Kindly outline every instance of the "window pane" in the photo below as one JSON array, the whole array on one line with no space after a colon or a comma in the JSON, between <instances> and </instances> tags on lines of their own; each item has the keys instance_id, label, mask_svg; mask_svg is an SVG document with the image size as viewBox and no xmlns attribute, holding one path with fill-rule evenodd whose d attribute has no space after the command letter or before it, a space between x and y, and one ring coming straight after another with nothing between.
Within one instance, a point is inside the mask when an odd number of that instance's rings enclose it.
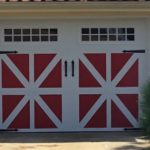
<instances>
[{"instance_id":1,"label":"window pane","mask_svg":"<svg viewBox=\"0 0 150 150\"><path fill-rule=\"evenodd\" d=\"M109 34L116 34L116 28L109 28Z\"/></svg>"},{"instance_id":2,"label":"window pane","mask_svg":"<svg viewBox=\"0 0 150 150\"><path fill-rule=\"evenodd\" d=\"M107 41L107 35L100 35L100 41Z\"/></svg>"},{"instance_id":3,"label":"window pane","mask_svg":"<svg viewBox=\"0 0 150 150\"><path fill-rule=\"evenodd\" d=\"M57 34L57 29L53 28L55 29L50 29L50 34Z\"/></svg>"},{"instance_id":4,"label":"window pane","mask_svg":"<svg viewBox=\"0 0 150 150\"><path fill-rule=\"evenodd\" d=\"M23 41L30 41L30 36L23 36Z\"/></svg>"},{"instance_id":5,"label":"window pane","mask_svg":"<svg viewBox=\"0 0 150 150\"><path fill-rule=\"evenodd\" d=\"M57 36L50 36L50 41L57 41L57 39L58 41Z\"/></svg>"},{"instance_id":6,"label":"window pane","mask_svg":"<svg viewBox=\"0 0 150 150\"><path fill-rule=\"evenodd\" d=\"M91 28L91 34L98 34L98 28Z\"/></svg>"},{"instance_id":7,"label":"window pane","mask_svg":"<svg viewBox=\"0 0 150 150\"><path fill-rule=\"evenodd\" d=\"M5 29L4 32L5 35L11 35L12 33L12 29Z\"/></svg>"},{"instance_id":8,"label":"window pane","mask_svg":"<svg viewBox=\"0 0 150 150\"><path fill-rule=\"evenodd\" d=\"M48 29L41 29L41 34L48 34Z\"/></svg>"},{"instance_id":9,"label":"window pane","mask_svg":"<svg viewBox=\"0 0 150 150\"><path fill-rule=\"evenodd\" d=\"M118 28L118 34L125 34L125 28Z\"/></svg>"},{"instance_id":10,"label":"window pane","mask_svg":"<svg viewBox=\"0 0 150 150\"><path fill-rule=\"evenodd\" d=\"M116 41L116 35L109 35L109 41Z\"/></svg>"},{"instance_id":11,"label":"window pane","mask_svg":"<svg viewBox=\"0 0 150 150\"><path fill-rule=\"evenodd\" d=\"M98 41L98 35L91 35L91 41Z\"/></svg>"},{"instance_id":12,"label":"window pane","mask_svg":"<svg viewBox=\"0 0 150 150\"><path fill-rule=\"evenodd\" d=\"M21 29L14 29L14 34L21 35Z\"/></svg>"},{"instance_id":13,"label":"window pane","mask_svg":"<svg viewBox=\"0 0 150 150\"><path fill-rule=\"evenodd\" d=\"M125 35L118 35L118 40L121 41L125 41Z\"/></svg>"},{"instance_id":14,"label":"window pane","mask_svg":"<svg viewBox=\"0 0 150 150\"><path fill-rule=\"evenodd\" d=\"M32 41L39 41L39 39L40 41L39 36L32 36Z\"/></svg>"},{"instance_id":15,"label":"window pane","mask_svg":"<svg viewBox=\"0 0 150 150\"><path fill-rule=\"evenodd\" d=\"M89 28L82 28L82 34L89 34Z\"/></svg>"},{"instance_id":16,"label":"window pane","mask_svg":"<svg viewBox=\"0 0 150 150\"><path fill-rule=\"evenodd\" d=\"M127 28L127 34L134 34L134 28Z\"/></svg>"},{"instance_id":17,"label":"window pane","mask_svg":"<svg viewBox=\"0 0 150 150\"><path fill-rule=\"evenodd\" d=\"M48 41L48 36L41 36L41 41Z\"/></svg>"},{"instance_id":18,"label":"window pane","mask_svg":"<svg viewBox=\"0 0 150 150\"><path fill-rule=\"evenodd\" d=\"M107 28L100 28L100 34L107 34Z\"/></svg>"},{"instance_id":19,"label":"window pane","mask_svg":"<svg viewBox=\"0 0 150 150\"><path fill-rule=\"evenodd\" d=\"M23 34L30 34L30 29L23 29Z\"/></svg>"},{"instance_id":20,"label":"window pane","mask_svg":"<svg viewBox=\"0 0 150 150\"><path fill-rule=\"evenodd\" d=\"M127 40L130 41L134 41L134 35L127 35Z\"/></svg>"},{"instance_id":21,"label":"window pane","mask_svg":"<svg viewBox=\"0 0 150 150\"><path fill-rule=\"evenodd\" d=\"M14 36L14 41L18 42L21 41L21 36Z\"/></svg>"},{"instance_id":22,"label":"window pane","mask_svg":"<svg viewBox=\"0 0 150 150\"><path fill-rule=\"evenodd\" d=\"M5 42L11 42L12 40L12 36L5 36Z\"/></svg>"},{"instance_id":23,"label":"window pane","mask_svg":"<svg viewBox=\"0 0 150 150\"><path fill-rule=\"evenodd\" d=\"M82 41L89 41L89 35L82 35Z\"/></svg>"},{"instance_id":24,"label":"window pane","mask_svg":"<svg viewBox=\"0 0 150 150\"><path fill-rule=\"evenodd\" d=\"M39 34L39 29L32 29L32 34Z\"/></svg>"},{"instance_id":25,"label":"window pane","mask_svg":"<svg viewBox=\"0 0 150 150\"><path fill-rule=\"evenodd\" d=\"M91 35L91 41L98 41L98 35Z\"/></svg>"}]
</instances>

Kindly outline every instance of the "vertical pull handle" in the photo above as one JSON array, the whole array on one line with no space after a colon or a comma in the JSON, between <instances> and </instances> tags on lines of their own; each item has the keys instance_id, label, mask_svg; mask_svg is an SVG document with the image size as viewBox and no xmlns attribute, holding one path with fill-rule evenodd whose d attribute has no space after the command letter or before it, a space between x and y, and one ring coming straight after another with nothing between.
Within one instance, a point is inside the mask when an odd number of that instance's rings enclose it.
<instances>
[{"instance_id":1,"label":"vertical pull handle","mask_svg":"<svg viewBox=\"0 0 150 150\"><path fill-rule=\"evenodd\" d=\"M67 77L68 68L68 64L66 60L65 59L64 65L65 69L64 67L65 71L65 77Z\"/></svg>"},{"instance_id":2,"label":"vertical pull handle","mask_svg":"<svg viewBox=\"0 0 150 150\"><path fill-rule=\"evenodd\" d=\"M74 74L75 64L73 60L72 60L71 64L72 68L72 77L74 77L76 75Z\"/></svg>"}]
</instances>

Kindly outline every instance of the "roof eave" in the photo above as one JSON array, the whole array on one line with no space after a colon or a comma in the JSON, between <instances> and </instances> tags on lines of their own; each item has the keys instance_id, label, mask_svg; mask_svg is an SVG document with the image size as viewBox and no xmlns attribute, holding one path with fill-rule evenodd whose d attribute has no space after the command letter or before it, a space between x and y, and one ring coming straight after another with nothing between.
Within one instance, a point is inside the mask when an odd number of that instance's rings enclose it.
<instances>
[{"instance_id":1,"label":"roof eave","mask_svg":"<svg viewBox=\"0 0 150 150\"><path fill-rule=\"evenodd\" d=\"M51 16L55 14L60 15L69 15L74 14L79 15L77 14L84 15L92 14L103 15L129 15L146 16L150 16L150 2L140 1L142 2L8 2L0 3L0 16L11 16L16 15L16 14L20 16L23 15L27 15L31 14L32 16L37 15L51 15Z\"/></svg>"}]
</instances>

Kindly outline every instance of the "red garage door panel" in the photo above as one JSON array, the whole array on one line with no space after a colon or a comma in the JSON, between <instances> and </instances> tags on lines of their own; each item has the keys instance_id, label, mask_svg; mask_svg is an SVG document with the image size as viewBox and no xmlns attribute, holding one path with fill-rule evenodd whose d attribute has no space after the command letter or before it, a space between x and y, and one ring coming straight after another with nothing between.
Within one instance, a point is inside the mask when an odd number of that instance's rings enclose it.
<instances>
[{"instance_id":1,"label":"red garage door panel","mask_svg":"<svg viewBox=\"0 0 150 150\"><path fill-rule=\"evenodd\" d=\"M2 89L4 94L2 94L2 119L3 121L2 128L7 128L28 129L31 131L34 129L42 129L49 128L47 129L55 128L59 128L62 122L62 98L61 93L57 92L62 85L61 68L61 59L55 54L13 54L9 55L5 55L2 59ZM58 94L53 94L53 92L56 93Z\"/></svg>"},{"instance_id":2,"label":"red garage door panel","mask_svg":"<svg viewBox=\"0 0 150 150\"><path fill-rule=\"evenodd\" d=\"M11 54L9 55L3 60L2 61L2 87L8 88L23 87L25 86L19 81L19 80L15 74L16 72L16 68L20 69L19 70L28 81L29 79L29 55L27 54L23 54L15 55ZM12 69L13 68L15 69Z\"/></svg>"},{"instance_id":3,"label":"red garage door panel","mask_svg":"<svg viewBox=\"0 0 150 150\"><path fill-rule=\"evenodd\" d=\"M79 74L79 86L85 94L81 94L79 99L80 103L80 111L79 115L81 125L85 128L105 128L110 131L113 128L120 128L137 127L138 123L138 100L139 70L139 57L137 54L127 53L95 53L90 54L85 54L80 58L79 69L80 69ZM91 87L92 83L97 83L99 83L92 86ZM90 73L90 78L85 78L89 76ZM95 79L92 82L91 78ZM97 92L96 96L94 93ZM82 67L84 63L84 68ZM84 80L84 85L82 84ZM88 91L86 95L86 90ZM89 92L91 93L89 96ZM90 88L90 90L87 89ZM92 93L93 90L93 95Z\"/></svg>"}]
</instances>

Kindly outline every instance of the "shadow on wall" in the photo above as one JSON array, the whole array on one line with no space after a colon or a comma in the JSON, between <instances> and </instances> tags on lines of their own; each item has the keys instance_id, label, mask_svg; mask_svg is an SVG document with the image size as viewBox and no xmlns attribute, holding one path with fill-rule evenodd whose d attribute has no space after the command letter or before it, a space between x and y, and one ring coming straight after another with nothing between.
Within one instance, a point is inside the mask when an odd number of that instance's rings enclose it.
<instances>
[{"instance_id":1,"label":"shadow on wall","mask_svg":"<svg viewBox=\"0 0 150 150\"><path fill-rule=\"evenodd\" d=\"M138 142L136 141L137 137L138 139L143 137L143 133L141 132L131 132L128 131L124 132L85 132L67 133L26 133L4 132L0 132L0 143L40 143L63 143L80 142L127 142L134 143ZM126 146L125 148L119 148L115 150L126 150ZM148 149L150 150L150 148Z\"/></svg>"}]
</instances>

